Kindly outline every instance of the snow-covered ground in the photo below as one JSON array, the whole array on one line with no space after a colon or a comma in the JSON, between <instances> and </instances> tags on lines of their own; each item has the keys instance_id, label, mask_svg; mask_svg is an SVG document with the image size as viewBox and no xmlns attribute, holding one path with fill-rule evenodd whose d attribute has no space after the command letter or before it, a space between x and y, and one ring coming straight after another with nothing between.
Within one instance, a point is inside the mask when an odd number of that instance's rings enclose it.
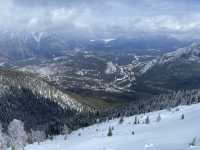
<instances>
[{"instance_id":1,"label":"snow-covered ground","mask_svg":"<svg viewBox=\"0 0 200 150\"><path fill-rule=\"evenodd\" d=\"M82 129L73 132L69 135L67 140L64 140L64 136L57 136L52 140L48 140L40 144L41 145L36 144L28 145L24 150L146 150L190 150L188 149L200 150L200 140L199 142L200 134L200 104L196 104L189 106L182 106L175 108L170 111L166 110L139 115L140 124L134 125L135 116L124 118L124 122L121 124L119 124L119 119L112 120L104 123L98 124ZM114 127L113 136L109 137L107 135L109 127ZM190 144L195 136L197 138L196 145L192 147L188 145ZM150 117L150 124L143 124L143 123L147 115ZM161 115L161 121L159 122L156 121L159 114ZM185 119L181 120L182 113L183 115L184 113ZM132 135L132 131L136 132Z\"/></svg>"}]
</instances>

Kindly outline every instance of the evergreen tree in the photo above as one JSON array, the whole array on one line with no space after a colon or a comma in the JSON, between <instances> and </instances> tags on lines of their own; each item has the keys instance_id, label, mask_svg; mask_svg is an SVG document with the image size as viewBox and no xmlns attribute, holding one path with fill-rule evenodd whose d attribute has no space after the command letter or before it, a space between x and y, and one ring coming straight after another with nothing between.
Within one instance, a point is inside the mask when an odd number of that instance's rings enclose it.
<instances>
[{"instance_id":1,"label":"evergreen tree","mask_svg":"<svg viewBox=\"0 0 200 150\"><path fill-rule=\"evenodd\" d=\"M161 120L161 115L159 114L156 120L158 122L162 121Z\"/></svg>"},{"instance_id":2,"label":"evergreen tree","mask_svg":"<svg viewBox=\"0 0 200 150\"><path fill-rule=\"evenodd\" d=\"M138 124L138 120L136 115L135 117L134 124Z\"/></svg>"},{"instance_id":3,"label":"evergreen tree","mask_svg":"<svg viewBox=\"0 0 200 150\"><path fill-rule=\"evenodd\" d=\"M112 128L110 126L108 132L107 136L111 137L113 134L112 132Z\"/></svg>"},{"instance_id":4,"label":"evergreen tree","mask_svg":"<svg viewBox=\"0 0 200 150\"><path fill-rule=\"evenodd\" d=\"M67 125L64 125L63 129L63 133L65 134L64 140L65 139L66 141L69 133L69 129Z\"/></svg>"},{"instance_id":5,"label":"evergreen tree","mask_svg":"<svg viewBox=\"0 0 200 150\"><path fill-rule=\"evenodd\" d=\"M194 137L192 141L189 145L191 146L195 146L196 144L196 137Z\"/></svg>"},{"instance_id":6,"label":"evergreen tree","mask_svg":"<svg viewBox=\"0 0 200 150\"><path fill-rule=\"evenodd\" d=\"M181 116L181 120L184 120L185 119L185 115L183 113Z\"/></svg>"},{"instance_id":7,"label":"evergreen tree","mask_svg":"<svg viewBox=\"0 0 200 150\"><path fill-rule=\"evenodd\" d=\"M8 127L8 133L10 137L11 143L11 145L12 149L19 150L23 150L28 138L26 133L24 129L24 125L23 122L22 122L19 120L15 119L11 122L10 123Z\"/></svg>"},{"instance_id":8,"label":"evergreen tree","mask_svg":"<svg viewBox=\"0 0 200 150\"><path fill-rule=\"evenodd\" d=\"M145 124L149 124L150 123L150 119L148 115L145 120Z\"/></svg>"},{"instance_id":9,"label":"evergreen tree","mask_svg":"<svg viewBox=\"0 0 200 150\"><path fill-rule=\"evenodd\" d=\"M46 135L44 131L38 131L40 130L35 131L31 129L31 132L28 137L30 143L31 142L32 143L37 142L38 144L46 139Z\"/></svg>"},{"instance_id":10,"label":"evergreen tree","mask_svg":"<svg viewBox=\"0 0 200 150\"><path fill-rule=\"evenodd\" d=\"M124 118L122 116L119 121L119 124L122 124L124 122Z\"/></svg>"}]
</instances>

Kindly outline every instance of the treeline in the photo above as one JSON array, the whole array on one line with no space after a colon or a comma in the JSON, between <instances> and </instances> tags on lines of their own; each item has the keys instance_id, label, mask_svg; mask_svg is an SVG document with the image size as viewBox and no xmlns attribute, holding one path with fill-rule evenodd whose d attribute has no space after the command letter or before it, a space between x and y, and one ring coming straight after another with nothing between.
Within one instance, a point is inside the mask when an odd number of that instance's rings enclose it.
<instances>
[{"instance_id":1,"label":"treeline","mask_svg":"<svg viewBox=\"0 0 200 150\"><path fill-rule=\"evenodd\" d=\"M157 95L153 96L148 99L141 99L135 102L116 107L117 108L108 109L101 112L100 115L102 120L110 119L122 116L129 116L137 114L150 112L158 110L167 109L168 109L181 105L188 105L198 103L200 102L200 89L195 89L193 90L188 90L174 91L170 93L166 94Z\"/></svg>"}]
</instances>

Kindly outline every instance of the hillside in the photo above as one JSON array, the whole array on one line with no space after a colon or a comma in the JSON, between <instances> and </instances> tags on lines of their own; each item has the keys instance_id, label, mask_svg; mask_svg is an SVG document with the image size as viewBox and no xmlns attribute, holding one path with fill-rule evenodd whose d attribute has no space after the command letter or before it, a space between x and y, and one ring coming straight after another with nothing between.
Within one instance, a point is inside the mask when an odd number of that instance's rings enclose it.
<instances>
[{"instance_id":1,"label":"hillside","mask_svg":"<svg viewBox=\"0 0 200 150\"><path fill-rule=\"evenodd\" d=\"M46 149L51 150L62 150L66 149L71 150L80 150L84 149L91 150L121 150L123 149L130 150L134 149L141 150L147 149L152 150L187 150L192 149L196 150L199 149L200 145L199 125L200 119L200 104L195 104L188 106L180 106L170 110L165 110L138 115L137 117L140 123L141 124L134 124L135 116L124 118L124 122L121 124L119 124L119 119L117 119L98 124L85 128L83 128L73 132L69 135L67 140L64 140L64 136L57 136L52 140L48 140L40 144L34 144L26 146L25 150L42 150ZM109 137L107 135L109 127L113 127L113 136ZM150 119L150 124L143 124L143 123L148 115ZM196 138L194 146L188 146L192 142L194 138ZM157 119L160 113L161 119L158 123ZM181 119L182 114L184 114L184 119ZM134 130L134 136L132 133Z\"/></svg>"},{"instance_id":2,"label":"hillside","mask_svg":"<svg viewBox=\"0 0 200 150\"><path fill-rule=\"evenodd\" d=\"M135 90L152 93L169 92L173 90L193 89L197 89L200 88L200 76L199 78L200 70L200 45L198 42L187 47L178 49L177 50L173 52L167 53L158 58L157 59L151 67L143 74L137 78L137 82L134 88Z\"/></svg>"},{"instance_id":3,"label":"hillside","mask_svg":"<svg viewBox=\"0 0 200 150\"><path fill-rule=\"evenodd\" d=\"M69 108L79 112L86 111L92 111L92 107L91 109L89 106L82 104L68 95L64 92L60 90L55 86L53 84L46 81L45 80L34 75L29 73L24 73L16 71L2 70L0 70L0 77L1 85L5 85L9 87L16 87L19 89L23 88L31 90L33 93L38 94L44 97L54 101L59 105L65 109L67 109Z\"/></svg>"},{"instance_id":4,"label":"hillside","mask_svg":"<svg viewBox=\"0 0 200 150\"><path fill-rule=\"evenodd\" d=\"M17 71L4 70L0 70L0 88L1 86L0 95L0 109L2 110L0 114L0 122L6 127L8 123L14 119L18 119L23 120L28 131L31 128L39 128L42 130L48 130L49 126L54 126L59 129L65 124L69 124L70 128L75 129L81 126L85 126L86 121L81 122L80 115L86 115L85 117L87 118L87 114L90 113L95 112L95 108L87 104L82 101L78 100L74 97L69 95L55 86L51 83L35 75L29 73L25 73ZM54 134L58 133L57 128ZM87 120L87 124L91 123Z\"/></svg>"}]
</instances>

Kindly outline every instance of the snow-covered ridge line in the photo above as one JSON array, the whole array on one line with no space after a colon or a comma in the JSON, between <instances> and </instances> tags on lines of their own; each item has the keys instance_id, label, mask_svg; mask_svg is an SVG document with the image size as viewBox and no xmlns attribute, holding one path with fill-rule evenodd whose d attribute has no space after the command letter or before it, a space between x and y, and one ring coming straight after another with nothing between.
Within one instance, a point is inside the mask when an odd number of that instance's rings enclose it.
<instances>
[{"instance_id":1,"label":"snow-covered ridge line","mask_svg":"<svg viewBox=\"0 0 200 150\"><path fill-rule=\"evenodd\" d=\"M171 52L168 53L163 55L158 61L159 64L164 64L170 62L172 62L179 59L183 59L184 61L184 59L190 62L200 62L199 55L200 57L200 43L194 43L192 44L188 47L176 49L178 50Z\"/></svg>"},{"instance_id":2,"label":"snow-covered ridge line","mask_svg":"<svg viewBox=\"0 0 200 150\"><path fill-rule=\"evenodd\" d=\"M38 94L39 94L44 97L54 101L59 104L62 108L66 109L70 109L75 110L79 112L85 112L89 111L93 112L94 110L88 106L85 105L79 102L65 93L61 91L60 90L39 78L31 76L32 75L26 75L22 73L18 74L20 73L12 72L14 73L14 77L12 74L2 71L0 73L0 81L1 85L4 85L11 86L19 88L19 89L24 88L30 89L33 93Z\"/></svg>"}]
</instances>

